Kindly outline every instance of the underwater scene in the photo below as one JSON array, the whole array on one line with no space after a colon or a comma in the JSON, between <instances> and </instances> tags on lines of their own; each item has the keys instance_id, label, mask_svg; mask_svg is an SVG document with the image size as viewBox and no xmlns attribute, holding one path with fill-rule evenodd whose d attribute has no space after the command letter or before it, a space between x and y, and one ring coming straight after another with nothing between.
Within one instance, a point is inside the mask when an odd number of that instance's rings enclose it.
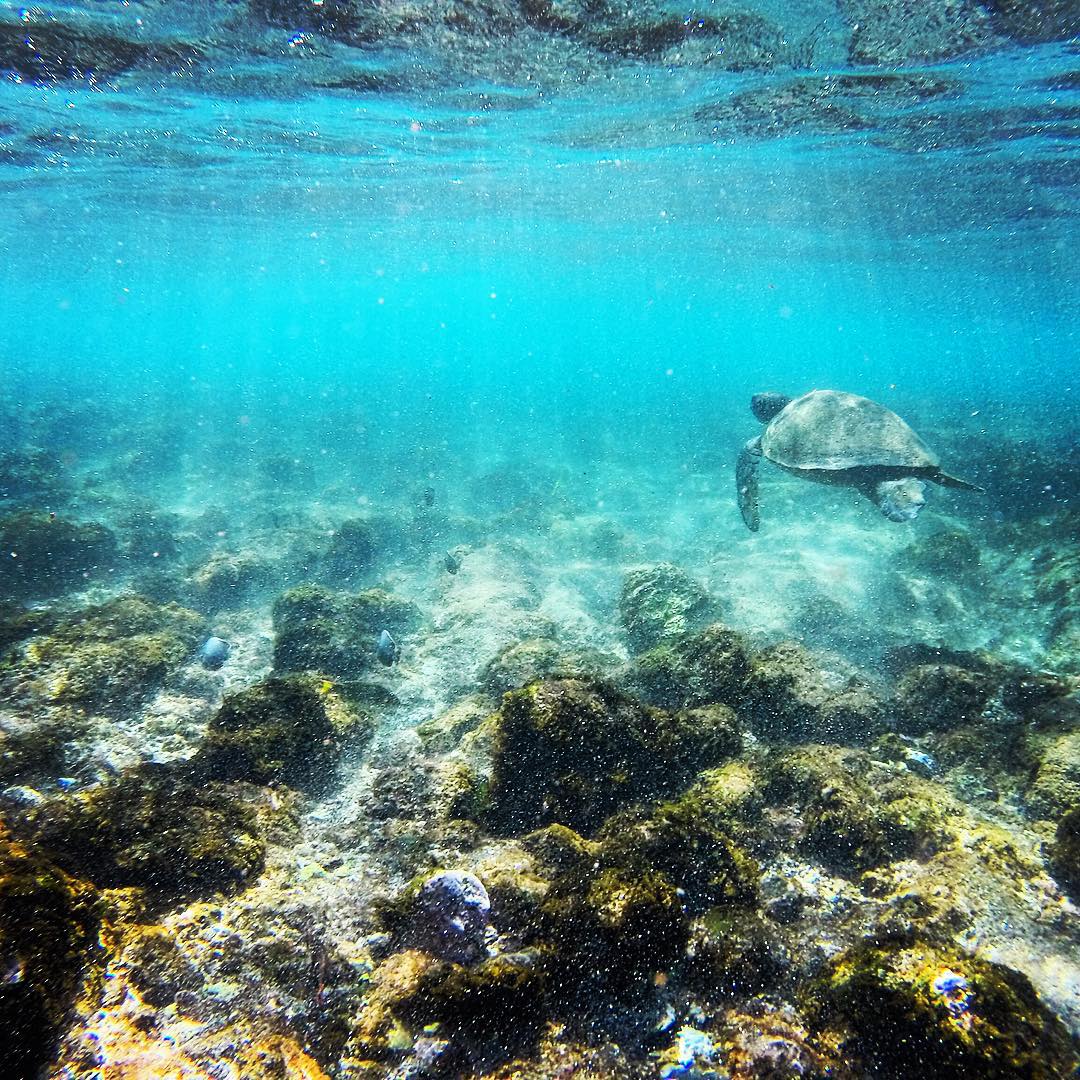
<instances>
[{"instance_id":1,"label":"underwater scene","mask_svg":"<svg viewBox=\"0 0 1080 1080\"><path fill-rule=\"evenodd\" d=\"M0 36L0 1075L18 1080L403 1080L1057 1079L1080 1076L1080 8L1076 0L95 0L23 5L1 1Z\"/></svg>"}]
</instances>

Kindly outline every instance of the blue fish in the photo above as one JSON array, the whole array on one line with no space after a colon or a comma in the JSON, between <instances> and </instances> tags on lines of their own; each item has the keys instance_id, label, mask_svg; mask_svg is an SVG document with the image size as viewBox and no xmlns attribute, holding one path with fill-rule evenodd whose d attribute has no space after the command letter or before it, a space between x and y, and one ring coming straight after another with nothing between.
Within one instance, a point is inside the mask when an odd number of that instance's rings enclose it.
<instances>
[{"instance_id":1,"label":"blue fish","mask_svg":"<svg viewBox=\"0 0 1080 1080\"><path fill-rule=\"evenodd\" d=\"M400 647L387 630L383 629L379 636L376 647L376 655L382 664L389 667L399 660L401 653Z\"/></svg>"},{"instance_id":2,"label":"blue fish","mask_svg":"<svg viewBox=\"0 0 1080 1080\"><path fill-rule=\"evenodd\" d=\"M217 670L221 668L230 655L231 649L230 643L216 636L211 636L200 648L197 656L206 670Z\"/></svg>"}]
</instances>

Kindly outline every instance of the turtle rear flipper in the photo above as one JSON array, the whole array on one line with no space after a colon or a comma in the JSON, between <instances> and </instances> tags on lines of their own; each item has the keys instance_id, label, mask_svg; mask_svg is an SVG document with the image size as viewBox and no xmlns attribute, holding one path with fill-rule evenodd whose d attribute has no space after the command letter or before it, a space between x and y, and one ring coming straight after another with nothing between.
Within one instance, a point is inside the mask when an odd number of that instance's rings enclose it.
<instances>
[{"instance_id":1,"label":"turtle rear flipper","mask_svg":"<svg viewBox=\"0 0 1080 1080\"><path fill-rule=\"evenodd\" d=\"M748 441L741 450L737 462L736 470L737 500L742 517L748 529L754 532L758 531L760 522L759 513L759 495L758 468L762 455L761 436Z\"/></svg>"},{"instance_id":2,"label":"turtle rear flipper","mask_svg":"<svg viewBox=\"0 0 1080 1080\"><path fill-rule=\"evenodd\" d=\"M966 481L951 476L943 472L939 471L928 478L943 487L965 490L980 493L985 493L985 489Z\"/></svg>"}]
</instances>

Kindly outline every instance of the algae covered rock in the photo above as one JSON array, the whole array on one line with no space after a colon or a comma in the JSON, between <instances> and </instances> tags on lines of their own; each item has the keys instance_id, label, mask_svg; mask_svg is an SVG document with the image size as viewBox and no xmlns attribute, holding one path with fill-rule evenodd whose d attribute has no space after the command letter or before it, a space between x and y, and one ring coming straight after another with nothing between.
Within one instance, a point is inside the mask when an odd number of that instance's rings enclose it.
<instances>
[{"instance_id":1,"label":"algae covered rock","mask_svg":"<svg viewBox=\"0 0 1080 1080\"><path fill-rule=\"evenodd\" d=\"M698 633L656 646L637 657L635 671L637 681L650 702L666 708L715 703L738 705L745 696L750 668L750 656L743 636L717 622Z\"/></svg>"},{"instance_id":2,"label":"algae covered rock","mask_svg":"<svg viewBox=\"0 0 1080 1080\"><path fill-rule=\"evenodd\" d=\"M896 719L898 729L906 734L918 735L933 731L944 731L977 721L1003 682L1004 666L984 654L927 651L920 660L904 670L897 679L895 692L898 704Z\"/></svg>"},{"instance_id":3,"label":"algae covered rock","mask_svg":"<svg viewBox=\"0 0 1080 1080\"><path fill-rule=\"evenodd\" d=\"M936 785L909 774L871 777L871 759L863 752L825 746L810 746L792 750L769 764L766 781L766 798L798 807L801 824L796 844L802 852L841 874L855 874L900 858L929 855L953 838L948 822L949 804Z\"/></svg>"},{"instance_id":4,"label":"algae covered rock","mask_svg":"<svg viewBox=\"0 0 1080 1080\"><path fill-rule=\"evenodd\" d=\"M556 995L562 1000L593 1009L605 1007L599 995L637 996L651 988L654 974L675 965L685 953L689 938L689 925L677 888L660 872L608 866L582 874L569 874L556 881L543 901L538 918L538 938L545 946L551 984Z\"/></svg>"},{"instance_id":5,"label":"algae covered rock","mask_svg":"<svg viewBox=\"0 0 1080 1080\"><path fill-rule=\"evenodd\" d=\"M0 981L0 1036L5 1041L4 1074L16 1080L31 1080L39 1075L52 1058L63 1022L78 993L83 974L97 955L100 909L96 891L83 882L75 880L14 839L0 825L0 958L5 976Z\"/></svg>"},{"instance_id":6,"label":"algae covered rock","mask_svg":"<svg viewBox=\"0 0 1080 1080\"><path fill-rule=\"evenodd\" d=\"M520 832L557 822L588 833L617 808L684 788L699 770L718 763L733 748L729 711L669 714L642 704L604 683L570 679L541 682L506 695L499 713L493 719L493 768L486 821L500 832Z\"/></svg>"},{"instance_id":7,"label":"algae covered rock","mask_svg":"<svg viewBox=\"0 0 1080 1080\"><path fill-rule=\"evenodd\" d=\"M1063 816L1058 824L1054 841L1049 847L1048 853L1050 869L1065 891L1075 900L1080 900L1080 804L1071 809Z\"/></svg>"},{"instance_id":8,"label":"algae covered rock","mask_svg":"<svg viewBox=\"0 0 1080 1080\"><path fill-rule=\"evenodd\" d=\"M60 866L104 888L138 886L165 897L198 895L219 890L230 891L244 886L262 870L265 848L262 827L255 811L246 802L241 791L224 784L210 783L186 770L146 763L71 797L54 799L33 810L28 823L36 845Z\"/></svg>"},{"instance_id":9,"label":"algae covered rock","mask_svg":"<svg viewBox=\"0 0 1080 1080\"><path fill-rule=\"evenodd\" d=\"M609 818L597 836L600 847L599 857L604 863L639 873L658 871L679 890L686 911L693 914L720 907L753 907L758 899L759 868L753 859L702 812L697 800L685 795L681 800L663 803L653 809L622 812Z\"/></svg>"},{"instance_id":10,"label":"algae covered rock","mask_svg":"<svg viewBox=\"0 0 1080 1080\"><path fill-rule=\"evenodd\" d=\"M597 678L604 667L603 657L595 654L575 654L552 639L537 637L514 642L504 648L486 664L481 675L481 686L489 694L498 697L507 692L544 678L559 677Z\"/></svg>"},{"instance_id":11,"label":"algae covered rock","mask_svg":"<svg viewBox=\"0 0 1080 1080\"><path fill-rule=\"evenodd\" d=\"M256 593L271 584L273 576L271 570L263 560L253 554L241 553L216 552L192 571L190 579L191 589L191 602L200 610L208 613L236 609L250 602Z\"/></svg>"},{"instance_id":12,"label":"algae covered rock","mask_svg":"<svg viewBox=\"0 0 1080 1080\"><path fill-rule=\"evenodd\" d=\"M846 1035L846 1049L864 1059L875 1075L899 1078L953 1077L1050 1078L1072 1076L1077 1064L1076 1050L1063 1023L1044 1006L1026 976L1006 966L917 942L893 947L865 945L840 956L805 994L809 1012L820 1027L829 1027Z\"/></svg>"},{"instance_id":13,"label":"algae covered rock","mask_svg":"<svg viewBox=\"0 0 1080 1080\"><path fill-rule=\"evenodd\" d=\"M334 592L316 585L302 585L284 592L275 602L273 612L275 670L283 672L312 672L338 678L354 678L370 670L376 665L376 643L381 632L386 629L398 642L417 630L421 621L419 609L413 604L381 589L370 589L354 595Z\"/></svg>"},{"instance_id":14,"label":"algae covered rock","mask_svg":"<svg viewBox=\"0 0 1080 1080\"><path fill-rule=\"evenodd\" d=\"M273 677L227 698L210 723L204 745L192 763L218 780L246 780L262 784L283 783L302 790L317 791L332 783L344 747L368 737L372 730L371 719L348 700L347 691L325 680L304 676Z\"/></svg>"},{"instance_id":15,"label":"algae covered rock","mask_svg":"<svg viewBox=\"0 0 1080 1080\"><path fill-rule=\"evenodd\" d=\"M167 677L189 659L204 631L203 617L175 604L159 604L137 595L117 598L101 605L91 606L59 620L48 633L36 635L9 657L7 666L0 670L0 680L13 685L11 700L35 706L56 705L117 714L133 711L160 687Z\"/></svg>"},{"instance_id":16,"label":"algae covered rock","mask_svg":"<svg viewBox=\"0 0 1080 1080\"><path fill-rule=\"evenodd\" d=\"M897 562L903 567L931 575L959 575L978 569L981 559L981 548L967 533L956 530L947 530L921 536L897 553Z\"/></svg>"},{"instance_id":17,"label":"algae covered rock","mask_svg":"<svg viewBox=\"0 0 1080 1080\"><path fill-rule=\"evenodd\" d=\"M885 729L884 703L860 674L841 660L825 661L794 642L781 642L753 655L747 680L746 709L756 733L775 739L847 743L869 742Z\"/></svg>"},{"instance_id":18,"label":"algae covered rock","mask_svg":"<svg viewBox=\"0 0 1080 1080\"><path fill-rule=\"evenodd\" d=\"M975 0L926 0L916 3L909 0L841 0L840 9L852 28L850 59L855 63L887 66L924 63L951 59L968 52L1001 44L987 11Z\"/></svg>"},{"instance_id":19,"label":"algae covered rock","mask_svg":"<svg viewBox=\"0 0 1080 1080\"><path fill-rule=\"evenodd\" d=\"M671 564L661 564L651 568L630 572L624 580L619 601L620 616L632 649L636 652L643 652L664 642L681 637L707 622L713 606L704 588L682 570Z\"/></svg>"},{"instance_id":20,"label":"algae covered rock","mask_svg":"<svg viewBox=\"0 0 1080 1080\"><path fill-rule=\"evenodd\" d=\"M4 556L0 561L0 599L7 599L54 596L81 588L87 579L103 574L114 568L118 557L117 539L110 530L97 522L77 523L45 512L21 511L0 518L0 549Z\"/></svg>"},{"instance_id":21,"label":"algae covered rock","mask_svg":"<svg viewBox=\"0 0 1080 1080\"><path fill-rule=\"evenodd\" d=\"M340 585L356 584L367 575L375 559L377 548L375 532L371 525L363 519L346 519L334 530L321 566L321 574L327 580Z\"/></svg>"}]
</instances>

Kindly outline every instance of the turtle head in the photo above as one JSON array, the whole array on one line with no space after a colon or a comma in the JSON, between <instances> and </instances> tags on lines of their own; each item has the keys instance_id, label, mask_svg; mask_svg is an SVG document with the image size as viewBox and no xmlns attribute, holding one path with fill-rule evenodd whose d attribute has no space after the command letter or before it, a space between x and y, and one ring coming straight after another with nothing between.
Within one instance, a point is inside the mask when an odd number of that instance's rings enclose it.
<instances>
[{"instance_id":1,"label":"turtle head","mask_svg":"<svg viewBox=\"0 0 1080 1080\"><path fill-rule=\"evenodd\" d=\"M872 497L885 517L894 522L904 522L912 520L917 517L925 503L925 483L914 477L906 477L899 479L880 482L874 486Z\"/></svg>"},{"instance_id":2,"label":"turtle head","mask_svg":"<svg viewBox=\"0 0 1080 1080\"><path fill-rule=\"evenodd\" d=\"M753 395L751 399L751 409L755 417L762 423L767 424L784 408L793 400L791 397L773 392L766 392Z\"/></svg>"}]
</instances>

